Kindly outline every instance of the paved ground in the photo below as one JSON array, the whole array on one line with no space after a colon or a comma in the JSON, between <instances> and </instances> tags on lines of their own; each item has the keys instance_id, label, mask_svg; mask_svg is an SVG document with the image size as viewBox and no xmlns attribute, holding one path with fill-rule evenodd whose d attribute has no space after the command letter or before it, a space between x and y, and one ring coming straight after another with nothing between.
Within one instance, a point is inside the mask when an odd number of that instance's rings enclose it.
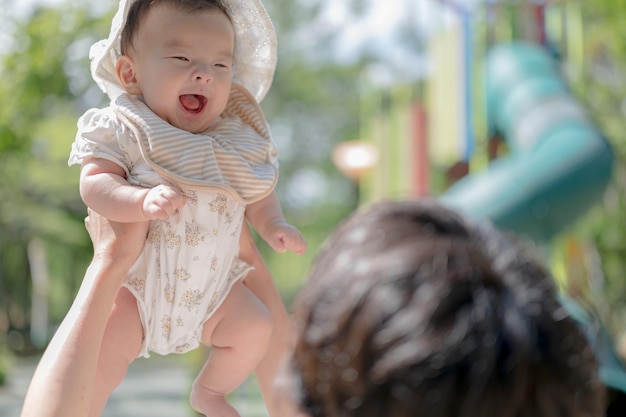
<instances>
[{"instance_id":1,"label":"paved ground","mask_svg":"<svg viewBox=\"0 0 626 417\"><path fill-rule=\"evenodd\" d=\"M180 355L171 355L166 357L156 357L138 360L132 365L126 378L122 384L113 394L102 417L192 417L197 416L188 405L188 394L195 372ZM23 398L36 365L36 359L20 359L16 360L6 385L0 388L0 417L19 417ZM254 383L248 382L237 392L233 401L243 417L265 417L264 411Z\"/></svg>"}]
</instances>

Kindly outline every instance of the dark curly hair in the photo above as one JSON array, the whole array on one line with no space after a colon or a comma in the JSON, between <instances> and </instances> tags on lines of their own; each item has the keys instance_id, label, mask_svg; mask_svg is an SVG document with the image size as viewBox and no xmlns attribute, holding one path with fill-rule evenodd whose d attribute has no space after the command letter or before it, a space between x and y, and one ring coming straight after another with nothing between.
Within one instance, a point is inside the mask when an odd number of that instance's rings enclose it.
<instances>
[{"instance_id":1,"label":"dark curly hair","mask_svg":"<svg viewBox=\"0 0 626 417\"><path fill-rule=\"evenodd\" d=\"M294 314L298 335L291 368L300 381L302 407L313 417L494 417L543 417L602 416L604 409L604 389L599 379L593 352L583 334L558 301L556 289L547 271L527 247L486 224L475 224L431 200L379 203L354 215L338 228L316 258L311 274L294 303Z\"/></svg>"}]
</instances>

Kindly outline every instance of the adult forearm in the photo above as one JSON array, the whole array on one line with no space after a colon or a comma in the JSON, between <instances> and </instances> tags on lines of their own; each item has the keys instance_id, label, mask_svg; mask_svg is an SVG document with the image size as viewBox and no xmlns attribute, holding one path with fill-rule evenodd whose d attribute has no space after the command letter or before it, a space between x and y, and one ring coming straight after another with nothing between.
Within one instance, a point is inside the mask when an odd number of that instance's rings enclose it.
<instances>
[{"instance_id":1,"label":"adult forearm","mask_svg":"<svg viewBox=\"0 0 626 417\"><path fill-rule=\"evenodd\" d=\"M85 223L94 243L94 257L86 273L78 293L66 316L46 349L34 374L24 402L21 417L80 417L87 416L92 399L94 380L103 337L109 315L118 292L128 272L140 253L145 242L148 223L119 224L109 222L91 211Z\"/></svg>"},{"instance_id":2,"label":"adult forearm","mask_svg":"<svg viewBox=\"0 0 626 417\"><path fill-rule=\"evenodd\" d=\"M88 269L84 281L74 302L48 346L34 374L24 402L22 417L48 417L87 416L91 402L94 376L97 368L99 352L108 316L125 274L125 267L120 264L103 265L101 261L95 260Z\"/></svg>"}]
</instances>

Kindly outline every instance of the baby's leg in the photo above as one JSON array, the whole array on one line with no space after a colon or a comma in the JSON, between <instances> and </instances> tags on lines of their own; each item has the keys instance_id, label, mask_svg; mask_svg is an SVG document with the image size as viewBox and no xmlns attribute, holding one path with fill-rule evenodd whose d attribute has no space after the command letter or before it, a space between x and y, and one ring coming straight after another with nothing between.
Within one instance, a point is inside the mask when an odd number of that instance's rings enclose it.
<instances>
[{"instance_id":1,"label":"baby's leg","mask_svg":"<svg viewBox=\"0 0 626 417\"><path fill-rule=\"evenodd\" d=\"M211 417L240 417L238 412L225 401L225 396L239 386L254 370L266 352L272 332L272 319L267 309L247 287L238 281L233 287L222 305L203 326L202 343L212 347L210 356L194 383L191 395L191 405L197 411Z\"/></svg>"},{"instance_id":2,"label":"baby's leg","mask_svg":"<svg viewBox=\"0 0 626 417\"><path fill-rule=\"evenodd\" d=\"M245 285L261 300L271 313L273 324L273 333L267 351L255 370L257 380L270 417L294 417L291 415L286 415L277 408L276 388L275 381L280 368L288 358L291 353L295 336L293 324L275 284L267 269L263 270L257 268L248 274L244 281Z\"/></svg>"},{"instance_id":3,"label":"baby's leg","mask_svg":"<svg viewBox=\"0 0 626 417\"><path fill-rule=\"evenodd\" d=\"M279 370L291 353L295 337L295 333L293 325L274 281L254 242L246 223L244 222L240 244L240 252L239 257L255 268L245 278L244 283L268 309L272 315L273 325L273 331L268 350L256 369L256 376L270 417L293 417L293 414L284 410L285 405L281 404L280 408L276 397L275 380ZM281 402L286 401L282 397Z\"/></svg>"},{"instance_id":4,"label":"baby's leg","mask_svg":"<svg viewBox=\"0 0 626 417\"><path fill-rule=\"evenodd\" d=\"M89 416L96 417L101 415L111 393L122 381L127 371L129 365L137 356L142 345L143 331L135 298L126 287L122 287L119 292L114 305L109 316L101 348L95 380L93 398Z\"/></svg>"}]
</instances>

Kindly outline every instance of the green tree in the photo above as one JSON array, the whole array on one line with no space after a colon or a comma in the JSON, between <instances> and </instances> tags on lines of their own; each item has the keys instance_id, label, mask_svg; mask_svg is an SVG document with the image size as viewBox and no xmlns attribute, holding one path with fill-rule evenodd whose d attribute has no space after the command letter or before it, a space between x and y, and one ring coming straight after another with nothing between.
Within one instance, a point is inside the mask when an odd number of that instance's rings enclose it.
<instances>
[{"instance_id":1,"label":"green tree","mask_svg":"<svg viewBox=\"0 0 626 417\"><path fill-rule=\"evenodd\" d=\"M578 3L583 21L584 65L579 79L575 80L575 87L582 101L587 105L600 127L611 143L616 156L613 180L602 206L598 207L580 227L580 234L590 235L598 251L605 283L604 297L609 308L609 323L614 333L624 333L626 324L626 280L624 276L626 265L626 142L624 139L623 126L626 109L626 34L623 30L623 23L626 16L626 3L619 1L590 0Z\"/></svg>"},{"instance_id":2,"label":"green tree","mask_svg":"<svg viewBox=\"0 0 626 417\"><path fill-rule=\"evenodd\" d=\"M4 104L0 110L0 207L0 335L12 332L13 348L28 347L27 335L31 297L31 281L27 247L34 238L42 239L46 248L51 287L50 307L52 321L58 321L62 317L73 297L89 252L88 240L83 225L85 210L77 192L77 171L67 169L67 155L75 132L77 108L89 88L85 81L87 72L76 72L76 68L88 68L86 47L95 39L95 34L105 30L97 16L93 16L87 5L68 7L37 7L24 19L14 19L5 15L6 28L12 28L10 48L0 57L1 67L0 99Z\"/></svg>"}]
</instances>

